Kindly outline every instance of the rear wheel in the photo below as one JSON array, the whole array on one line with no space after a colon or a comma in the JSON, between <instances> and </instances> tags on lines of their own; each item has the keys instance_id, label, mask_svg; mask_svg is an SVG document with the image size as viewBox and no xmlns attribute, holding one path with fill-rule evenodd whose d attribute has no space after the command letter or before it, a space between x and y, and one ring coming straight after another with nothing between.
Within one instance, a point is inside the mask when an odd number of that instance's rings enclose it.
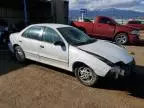
<instances>
[{"instance_id":1,"label":"rear wheel","mask_svg":"<svg viewBox=\"0 0 144 108\"><path fill-rule=\"evenodd\" d=\"M96 83L98 79L98 77L92 69L87 66L83 65L81 66L80 66L76 68L75 69L75 74L78 80L83 84L87 86L94 86Z\"/></svg>"},{"instance_id":2,"label":"rear wheel","mask_svg":"<svg viewBox=\"0 0 144 108\"><path fill-rule=\"evenodd\" d=\"M120 33L118 34L117 34L115 38L115 42L119 44L124 44L128 43L128 37L126 33Z\"/></svg>"},{"instance_id":3,"label":"rear wheel","mask_svg":"<svg viewBox=\"0 0 144 108\"><path fill-rule=\"evenodd\" d=\"M25 60L25 56L24 52L20 46L16 46L15 49L15 56L17 60L17 61L22 62L26 61Z\"/></svg>"}]
</instances>

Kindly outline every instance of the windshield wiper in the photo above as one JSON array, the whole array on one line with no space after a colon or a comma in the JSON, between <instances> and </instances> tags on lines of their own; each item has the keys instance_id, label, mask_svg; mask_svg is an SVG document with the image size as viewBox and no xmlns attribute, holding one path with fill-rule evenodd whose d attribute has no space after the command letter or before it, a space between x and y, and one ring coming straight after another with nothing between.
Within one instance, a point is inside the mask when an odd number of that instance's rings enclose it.
<instances>
[{"instance_id":1,"label":"windshield wiper","mask_svg":"<svg viewBox=\"0 0 144 108\"><path fill-rule=\"evenodd\" d=\"M96 42L96 39L90 39L85 42L83 42L75 44L77 46L88 44Z\"/></svg>"}]
</instances>

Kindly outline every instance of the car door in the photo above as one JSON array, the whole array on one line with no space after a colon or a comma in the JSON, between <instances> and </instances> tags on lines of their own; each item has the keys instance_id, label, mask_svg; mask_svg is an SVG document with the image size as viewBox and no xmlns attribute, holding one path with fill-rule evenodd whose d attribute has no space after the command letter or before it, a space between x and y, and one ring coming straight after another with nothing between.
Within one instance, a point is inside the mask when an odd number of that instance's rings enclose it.
<instances>
[{"instance_id":1,"label":"car door","mask_svg":"<svg viewBox=\"0 0 144 108\"><path fill-rule=\"evenodd\" d=\"M40 45L42 37L43 28L39 26L33 26L29 28L24 31L21 35L19 39L19 44L22 48L25 54L26 58L36 61L39 61L39 57L38 53L39 55Z\"/></svg>"},{"instance_id":2,"label":"car door","mask_svg":"<svg viewBox=\"0 0 144 108\"><path fill-rule=\"evenodd\" d=\"M94 27L93 22L83 22L85 30L85 32L89 35L93 35L93 25Z\"/></svg>"},{"instance_id":3,"label":"car door","mask_svg":"<svg viewBox=\"0 0 144 108\"><path fill-rule=\"evenodd\" d=\"M59 32L49 27L45 27L43 34L43 39L42 37L43 42L40 45L41 47L39 55L40 55L40 61L44 63L58 67L65 69L69 68L68 67L68 46L66 42L65 43L64 39L61 38L59 33L57 33ZM56 42L60 42L65 44L63 46L59 45L55 45L54 43Z\"/></svg>"},{"instance_id":4,"label":"car door","mask_svg":"<svg viewBox=\"0 0 144 108\"><path fill-rule=\"evenodd\" d=\"M109 24L113 22L108 18L103 17L105 18L100 18L97 24L96 22L94 25L94 34L98 36L109 38L112 38L114 33L115 29L116 26L111 24Z\"/></svg>"}]
</instances>

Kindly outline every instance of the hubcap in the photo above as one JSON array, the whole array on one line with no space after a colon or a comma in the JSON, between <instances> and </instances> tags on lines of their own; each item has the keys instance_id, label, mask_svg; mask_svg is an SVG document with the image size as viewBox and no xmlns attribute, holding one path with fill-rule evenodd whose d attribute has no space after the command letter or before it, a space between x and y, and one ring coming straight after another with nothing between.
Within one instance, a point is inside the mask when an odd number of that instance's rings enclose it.
<instances>
[{"instance_id":1,"label":"hubcap","mask_svg":"<svg viewBox=\"0 0 144 108\"><path fill-rule=\"evenodd\" d=\"M81 69L80 67L78 71L80 79L85 82L89 82L93 79L92 70L89 68L85 67L81 67Z\"/></svg>"},{"instance_id":2,"label":"hubcap","mask_svg":"<svg viewBox=\"0 0 144 108\"><path fill-rule=\"evenodd\" d=\"M119 35L116 39L117 44L118 43L122 43L123 44L127 42L127 37L124 35Z\"/></svg>"},{"instance_id":3,"label":"hubcap","mask_svg":"<svg viewBox=\"0 0 144 108\"><path fill-rule=\"evenodd\" d=\"M23 53L20 49L16 49L16 57L18 60L22 60L24 57Z\"/></svg>"}]
</instances>

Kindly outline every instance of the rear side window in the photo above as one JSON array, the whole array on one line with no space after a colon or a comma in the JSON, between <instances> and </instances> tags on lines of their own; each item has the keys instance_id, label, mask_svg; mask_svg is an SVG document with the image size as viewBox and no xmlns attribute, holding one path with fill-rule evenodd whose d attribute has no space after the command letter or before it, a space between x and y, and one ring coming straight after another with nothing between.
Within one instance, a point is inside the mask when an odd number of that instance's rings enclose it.
<instances>
[{"instance_id":1,"label":"rear side window","mask_svg":"<svg viewBox=\"0 0 144 108\"><path fill-rule=\"evenodd\" d=\"M22 35L24 37L36 40L41 40L42 36L42 27L36 26L34 27L32 27L26 30Z\"/></svg>"},{"instance_id":2,"label":"rear side window","mask_svg":"<svg viewBox=\"0 0 144 108\"><path fill-rule=\"evenodd\" d=\"M49 43L53 43L57 41L62 41L62 40L56 31L51 28L46 27L44 30L43 35L43 36L42 40Z\"/></svg>"}]
</instances>

